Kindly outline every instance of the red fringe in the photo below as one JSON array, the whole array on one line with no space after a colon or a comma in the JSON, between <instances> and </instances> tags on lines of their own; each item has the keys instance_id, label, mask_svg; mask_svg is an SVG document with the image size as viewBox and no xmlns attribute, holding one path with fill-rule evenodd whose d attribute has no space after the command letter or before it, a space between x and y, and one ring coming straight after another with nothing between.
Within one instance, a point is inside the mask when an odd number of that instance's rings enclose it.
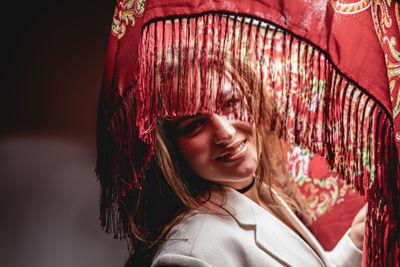
<instances>
[{"instance_id":1,"label":"red fringe","mask_svg":"<svg viewBox=\"0 0 400 267\"><path fill-rule=\"evenodd\" d=\"M102 185L101 202L101 220L107 232L113 232L119 238L132 238L126 222L126 211L122 200L128 191L140 189L141 180L155 147L155 125L158 117L194 114L198 112L225 112L226 107L221 104L221 81L227 69L225 62L229 53L235 67L241 72L245 63L251 62L253 71L257 71L263 82L253 93L258 99L254 110L246 105L245 101L241 102L242 109L248 109L251 115L246 117L239 111L234 113L235 118L246 120L257 117L257 123L268 126L271 121L265 111L266 95L270 93L275 96L282 114L282 124L287 126L287 135L281 135L292 143L310 148L311 151L325 156L332 169L365 196L369 204L366 232L365 265L370 266L393 266L399 262L400 208L399 162L394 141L393 124L389 113L375 98L338 70L323 50L275 25L243 17L210 13L192 17L162 20L148 24L143 29L138 61L140 70L134 89L128 90L122 101L113 114L99 114L98 138L99 156L96 170ZM215 97L207 89L214 84L219 84ZM238 84L243 74L232 76L233 84ZM212 67L218 75L212 75ZM100 111L105 109L100 102ZM196 75L200 68L200 78ZM274 58L282 59L279 63ZM269 71L264 71L266 65Z\"/></svg>"}]
</instances>

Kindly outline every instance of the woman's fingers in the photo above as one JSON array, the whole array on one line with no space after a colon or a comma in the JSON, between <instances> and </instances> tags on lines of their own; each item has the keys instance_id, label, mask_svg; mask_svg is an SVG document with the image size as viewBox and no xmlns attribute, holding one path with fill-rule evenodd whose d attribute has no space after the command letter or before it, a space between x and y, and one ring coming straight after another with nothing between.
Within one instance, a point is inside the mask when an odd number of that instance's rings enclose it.
<instances>
[{"instance_id":1,"label":"woman's fingers","mask_svg":"<svg viewBox=\"0 0 400 267\"><path fill-rule=\"evenodd\" d=\"M349 233L350 238L356 246L358 248L362 251L364 236L365 228L365 224L367 209L367 204L365 204L356 215L353 220L350 235Z\"/></svg>"}]
</instances>

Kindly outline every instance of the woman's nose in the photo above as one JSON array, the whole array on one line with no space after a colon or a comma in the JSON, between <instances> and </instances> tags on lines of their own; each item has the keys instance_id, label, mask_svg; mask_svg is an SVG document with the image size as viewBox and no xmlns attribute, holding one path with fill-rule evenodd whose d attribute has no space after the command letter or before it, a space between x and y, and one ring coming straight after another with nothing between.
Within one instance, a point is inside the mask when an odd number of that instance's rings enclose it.
<instances>
[{"instance_id":1,"label":"woman's nose","mask_svg":"<svg viewBox=\"0 0 400 267\"><path fill-rule=\"evenodd\" d=\"M217 115L218 114L213 114L212 119L213 124L215 128L214 139L214 143L217 144L222 144L229 143L233 138L236 132L236 131L230 120L229 121L226 117Z\"/></svg>"}]
</instances>

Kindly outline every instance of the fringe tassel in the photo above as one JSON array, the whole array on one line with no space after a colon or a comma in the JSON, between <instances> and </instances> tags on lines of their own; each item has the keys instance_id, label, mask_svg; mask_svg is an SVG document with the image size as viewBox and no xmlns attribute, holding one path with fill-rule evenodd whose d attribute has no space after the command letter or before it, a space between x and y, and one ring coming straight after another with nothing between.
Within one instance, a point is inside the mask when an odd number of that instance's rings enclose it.
<instances>
[{"instance_id":1,"label":"fringe tassel","mask_svg":"<svg viewBox=\"0 0 400 267\"><path fill-rule=\"evenodd\" d=\"M326 53L316 46L276 25L256 18L210 12L186 17L166 18L148 22L143 28L139 54L139 71L136 87L128 92L109 120L99 119L99 148L106 147L101 153L111 153L98 161L97 170L102 186L102 222L107 231L116 233L118 237L131 238L128 227L123 225L124 210L119 203L128 190L140 189L141 178L154 151L155 143L155 125L158 117L188 115L200 112L215 112L226 114L232 111L224 102L225 89L221 82L228 77L232 84L233 95L240 96L240 107L232 113L237 119L252 121L273 128L275 119L277 125L285 125L286 131L278 129L282 137L295 144L308 147L311 151L325 156L332 169L364 195L369 203L366 233L366 265L371 266L393 266L399 256L400 217L399 213L400 197L400 172L394 139L393 126L389 112L375 98L338 70ZM282 118L271 118L266 111L267 99L270 95L275 98ZM243 81L250 77L249 69L261 82L248 90L242 88Z\"/></svg>"}]
</instances>

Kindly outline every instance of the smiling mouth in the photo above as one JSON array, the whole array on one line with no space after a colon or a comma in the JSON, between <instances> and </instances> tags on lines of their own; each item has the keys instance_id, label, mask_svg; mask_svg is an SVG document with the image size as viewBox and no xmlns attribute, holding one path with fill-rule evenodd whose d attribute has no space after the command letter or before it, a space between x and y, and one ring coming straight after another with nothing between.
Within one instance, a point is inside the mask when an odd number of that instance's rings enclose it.
<instances>
[{"instance_id":1,"label":"smiling mouth","mask_svg":"<svg viewBox=\"0 0 400 267\"><path fill-rule=\"evenodd\" d=\"M223 153L216 158L216 160L229 162L230 161L234 161L239 159L243 157L245 154L247 147L247 139L245 139L234 149L232 149Z\"/></svg>"}]
</instances>

